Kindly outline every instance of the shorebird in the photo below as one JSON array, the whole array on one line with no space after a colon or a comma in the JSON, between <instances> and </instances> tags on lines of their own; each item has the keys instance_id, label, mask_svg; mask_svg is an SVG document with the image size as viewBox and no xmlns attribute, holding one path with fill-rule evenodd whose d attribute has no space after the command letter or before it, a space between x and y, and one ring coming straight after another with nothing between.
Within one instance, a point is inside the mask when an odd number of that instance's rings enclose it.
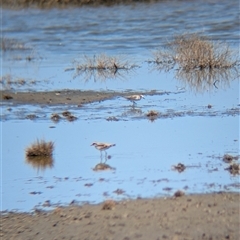
<instances>
[{"instance_id":1,"label":"shorebird","mask_svg":"<svg viewBox=\"0 0 240 240\"><path fill-rule=\"evenodd\" d=\"M131 95L129 96L125 96L125 98L133 103L133 105L137 103L135 102L138 101L142 99L143 98L144 100L144 96L142 95Z\"/></svg>"},{"instance_id":2,"label":"shorebird","mask_svg":"<svg viewBox=\"0 0 240 240\"><path fill-rule=\"evenodd\" d=\"M105 151L105 157L107 160L107 154L106 150L114 146L116 146L116 144L106 143L96 142L94 142L90 145L93 146L98 150L101 152L101 159L102 157L102 151Z\"/></svg>"}]
</instances>

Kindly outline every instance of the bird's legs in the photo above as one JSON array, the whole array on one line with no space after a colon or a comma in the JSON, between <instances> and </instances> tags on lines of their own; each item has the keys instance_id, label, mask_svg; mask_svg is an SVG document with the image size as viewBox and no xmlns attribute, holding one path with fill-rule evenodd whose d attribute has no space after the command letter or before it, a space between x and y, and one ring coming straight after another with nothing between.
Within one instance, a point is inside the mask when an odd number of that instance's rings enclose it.
<instances>
[{"instance_id":1,"label":"bird's legs","mask_svg":"<svg viewBox=\"0 0 240 240\"><path fill-rule=\"evenodd\" d=\"M108 155L107 157L107 152L105 150L105 162L103 163L106 163L107 159Z\"/></svg>"}]
</instances>

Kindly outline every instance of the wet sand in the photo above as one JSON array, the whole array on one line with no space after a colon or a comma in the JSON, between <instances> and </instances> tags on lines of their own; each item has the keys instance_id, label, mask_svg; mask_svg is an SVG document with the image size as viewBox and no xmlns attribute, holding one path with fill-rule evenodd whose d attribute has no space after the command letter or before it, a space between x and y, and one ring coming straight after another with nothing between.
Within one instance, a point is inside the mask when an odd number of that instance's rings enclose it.
<instances>
[{"instance_id":1,"label":"wet sand","mask_svg":"<svg viewBox=\"0 0 240 240\"><path fill-rule=\"evenodd\" d=\"M186 195L179 197L174 197L154 199L141 199L118 202L111 210L103 210L103 204L95 205L71 206L63 208L57 208L50 212L35 212L34 214L16 213L9 213L2 216L2 231L0 236L4 239L110 239L175 239L239 239L240 235L239 194L235 193L212 193L214 194Z\"/></svg>"}]
</instances>

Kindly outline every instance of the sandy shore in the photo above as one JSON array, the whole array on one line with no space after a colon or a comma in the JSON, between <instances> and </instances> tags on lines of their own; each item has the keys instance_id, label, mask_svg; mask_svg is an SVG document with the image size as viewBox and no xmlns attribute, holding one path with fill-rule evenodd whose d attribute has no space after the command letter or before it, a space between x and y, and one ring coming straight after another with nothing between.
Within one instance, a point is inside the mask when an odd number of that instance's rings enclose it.
<instances>
[{"instance_id":1,"label":"sandy shore","mask_svg":"<svg viewBox=\"0 0 240 240\"><path fill-rule=\"evenodd\" d=\"M171 198L147 199L143 199L124 201L118 202L111 210L103 209L104 204L96 205L72 206L62 208L58 208L50 212L37 212L33 214L17 213L9 213L1 217L2 226L1 233L2 239L87 239L125 239L175 239L240 239L239 193L215 193L213 194L189 195Z\"/></svg>"}]
</instances>

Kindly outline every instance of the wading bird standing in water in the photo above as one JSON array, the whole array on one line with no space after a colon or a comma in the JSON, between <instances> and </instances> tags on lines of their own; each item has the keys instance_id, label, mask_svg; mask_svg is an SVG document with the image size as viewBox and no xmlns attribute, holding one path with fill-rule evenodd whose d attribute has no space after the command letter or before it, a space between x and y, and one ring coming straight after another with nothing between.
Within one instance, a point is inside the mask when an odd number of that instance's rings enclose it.
<instances>
[{"instance_id":1,"label":"wading bird standing in water","mask_svg":"<svg viewBox=\"0 0 240 240\"><path fill-rule=\"evenodd\" d=\"M144 96L142 95L131 95L129 96L125 96L125 98L133 103L133 107L135 103L136 105L136 101L138 101L142 99L143 98L144 100Z\"/></svg>"},{"instance_id":2,"label":"wading bird standing in water","mask_svg":"<svg viewBox=\"0 0 240 240\"><path fill-rule=\"evenodd\" d=\"M102 151L105 151L105 160L107 160L107 154L106 150L114 146L116 146L116 144L106 143L96 142L94 142L90 145L93 146L98 150L101 152L101 161L102 159Z\"/></svg>"}]
</instances>

